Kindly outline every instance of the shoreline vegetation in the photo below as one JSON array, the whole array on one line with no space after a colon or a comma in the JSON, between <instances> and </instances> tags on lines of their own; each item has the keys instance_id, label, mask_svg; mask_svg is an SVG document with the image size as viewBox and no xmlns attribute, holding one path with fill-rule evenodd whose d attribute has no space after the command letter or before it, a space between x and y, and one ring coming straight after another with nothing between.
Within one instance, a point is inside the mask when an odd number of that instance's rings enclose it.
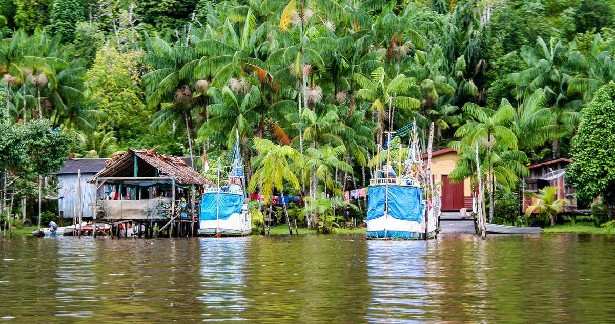
<instances>
[{"instance_id":1,"label":"shoreline vegetation","mask_svg":"<svg viewBox=\"0 0 615 324\"><path fill-rule=\"evenodd\" d=\"M154 149L160 154L189 157L194 168L213 183L227 175L216 166L229 165L233 156L232 143L238 142L249 192L263 196L262 211L270 210L275 196L304 197L304 203L277 213L277 219L329 233L336 225L365 217L359 199L345 200L348 191L361 190L384 168L401 175L411 128L419 128L420 143L428 143L428 129L434 124L433 149L455 149L460 159L447 176L454 182L469 179L484 206L481 210L490 223L508 224L520 219L522 196L533 194L529 215L551 225L569 206L606 210L615 204L615 159L611 153L615 144L615 0L434 0L390 1L311 0L247 1L230 0L108 1L47 0L43 1L0 0L0 225L17 215L30 214L29 224L46 224L58 203L51 198L60 196L55 176L67 157L108 157L132 149ZM551 174L547 182L530 183L530 165L560 159L571 160L565 172L566 186L574 187L578 203L550 188L563 173ZM599 220L602 225L613 220L612 210ZM556 230L582 230L575 226Z\"/></svg>"},{"instance_id":2,"label":"shoreline vegetation","mask_svg":"<svg viewBox=\"0 0 615 324\"><path fill-rule=\"evenodd\" d=\"M611 229L603 227L598 227L592 224L588 224L578 223L574 224L570 223L566 223L544 228L544 234L552 235L553 234L579 234L602 235L615 235L615 231ZM363 227L349 228L335 228L332 234L319 234L317 230L299 226L297 235L301 236L306 235L364 235L367 229ZM38 228L35 226L28 226L24 227L16 227L12 229L12 233L13 237L24 237L31 236L32 232ZM288 232L288 228L286 224L282 224L271 227L270 236L289 236ZM251 236L265 236L254 232Z\"/></svg>"}]
</instances>

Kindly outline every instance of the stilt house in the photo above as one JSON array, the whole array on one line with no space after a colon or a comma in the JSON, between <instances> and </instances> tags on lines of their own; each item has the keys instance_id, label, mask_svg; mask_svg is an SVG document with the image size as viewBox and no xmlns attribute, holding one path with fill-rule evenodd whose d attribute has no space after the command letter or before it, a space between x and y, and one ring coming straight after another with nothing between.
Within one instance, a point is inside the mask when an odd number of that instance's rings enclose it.
<instances>
[{"instance_id":1,"label":"stilt house","mask_svg":"<svg viewBox=\"0 0 615 324\"><path fill-rule=\"evenodd\" d=\"M189 222L194 224L196 220L198 209L196 205L199 196L207 182L203 177L185 162L182 158L158 154L153 150L130 150L125 153L114 156L107 163L104 169L97 173L91 181L97 187L94 210L97 221L113 222L117 223L130 222L137 224L156 224L162 227L173 226L174 222Z\"/></svg>"}]
</instances>

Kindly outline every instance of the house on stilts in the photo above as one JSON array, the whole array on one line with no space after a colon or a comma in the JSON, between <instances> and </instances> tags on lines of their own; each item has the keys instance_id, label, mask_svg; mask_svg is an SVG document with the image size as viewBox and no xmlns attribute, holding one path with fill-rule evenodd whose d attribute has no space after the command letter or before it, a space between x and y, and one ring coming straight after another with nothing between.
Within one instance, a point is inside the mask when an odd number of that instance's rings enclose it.
<instances>
[{"instance_id":1,"label":"house on stilts","mask_svg":"<svg viewBox=\"0 0 615 324\"><path fill-rule=\"evenodd\" d=\"M195 235L197 229L198 209L198 198L208 182L182 158L158 154L153 150L129 150L126 152L113 156L106 164L105 168L96 174L90 181L96 188L96 200L92 207L96 222L104 222L112 225L112 235L121 236L129 236L133 235L141 237L166 236L190 236Z\"/></svg>"}]
</instances>

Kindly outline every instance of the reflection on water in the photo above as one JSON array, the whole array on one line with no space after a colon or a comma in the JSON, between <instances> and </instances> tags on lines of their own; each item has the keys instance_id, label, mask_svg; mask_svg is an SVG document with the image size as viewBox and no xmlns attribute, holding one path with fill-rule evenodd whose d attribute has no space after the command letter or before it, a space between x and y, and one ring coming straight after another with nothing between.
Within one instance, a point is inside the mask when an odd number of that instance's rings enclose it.
<instances>
[{"instance_id":1,"label":"reflection on water","mask_svg":"<svg viewBox=\"0 0 615 324\"><path fill-rule=\"evenodd\" d=\"M55 299L57 302L55 306L55 316L64 317L91 317L97 300L95 291L97 286L94 270L96 257L94 252L96 248L96 242L92 240L85 240L76 245L72 239L62 238L57 240L57 246L55 279L56 287Z\"/></svg>"},{"instance_id":2,"label":"reflection on water","mask_svg":"<svg viewBox=\"0 0 615 324\"><path fill-rule=\"evenodd\" d=\"M246 253L250 243L250 238L239 238L219 239L212 238L200 240L200 255L201 295L197 298L202 304L203 311L202 315L204 320L220 320L224 321L235 320L241 320L247 301L242 295L245 289Z\"/></svg>"},{"instance_id":3,"label":"reflection on water","mask_svg":"<svg viewBox=\"0 0 615 324\"><path fill-rule=\"evenodd\" d=\"M366 241L360 236L251 237L234 239L120 240L80 238L0 240L0 320L16 322L179 322L240 320L274 322L406 322L410 321L493 322L606 322L615 319L615 290L611 282L615 276L615 238L602 236L546 235L542 237L492 237L484 242L468 236L442 238L436 241L394 242Z\"/></svg>"},{"instance_id":4,"label":"reflection on water","mask_svg":"<svg viewBox=\"0 0 615 324\"><path fill-rule=\"evenodd\" d=\"M429 294L437 289L436 282L429 281L426 275L428 272L426 259L429 249L436 245L436 241L413 241L409 242L399 241L367 241L367 260L368 282L372 292L368 315L368 321L380 321L404 318L425 318L428 310Z\"/></svg>"}]
</instances>

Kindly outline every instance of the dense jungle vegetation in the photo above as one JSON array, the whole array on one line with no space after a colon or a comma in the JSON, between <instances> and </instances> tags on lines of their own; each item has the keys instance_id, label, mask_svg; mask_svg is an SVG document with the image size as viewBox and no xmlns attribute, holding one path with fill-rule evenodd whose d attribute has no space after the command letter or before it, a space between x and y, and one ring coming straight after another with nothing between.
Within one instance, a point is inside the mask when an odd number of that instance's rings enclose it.
<instances>
[{"instance_id":1,"label":"dense jungle vegetation","mask_svg":"<svg viewBox=\"0 0 615 324\"><path fill-rule=\"evenodd\" d=\"M571 179L586 200L607 195L615 182L615 171L604 172L612 159L605 144L591 150L605 138L591 134L573 141L591 101L601 101L593 106L613 106L615 35L612 0L239 0L153 0L130 1L108 0L0 0L0 109L0 163L4 184L2 210L10 199L35 198L37 179L57 170L65 156L104 157L129 148L154 148L160 153L194 156L198 169L212 177L218 159L228 165L231 148L238 136L251 187L268 195L278 192L307 195L314 203L294 212L311 227L326 226L339 221L343 191L364 186L381 155L377 154L385 130L400 130L397 139L407 143L407 128L416 119L423 142L431 123L435 124L435 147L455 147L463 158L454 173L455 178L475 177L474 148L479 145L482 172L490 199L496 203L490 216L511 222L519 215L515 198L530 163L556 157L587 156L603 153L588 177L583 166L573 168L576 175ZM592 123L611 129L612 117L597 114Z\"/></svg>"}]
</instances>

